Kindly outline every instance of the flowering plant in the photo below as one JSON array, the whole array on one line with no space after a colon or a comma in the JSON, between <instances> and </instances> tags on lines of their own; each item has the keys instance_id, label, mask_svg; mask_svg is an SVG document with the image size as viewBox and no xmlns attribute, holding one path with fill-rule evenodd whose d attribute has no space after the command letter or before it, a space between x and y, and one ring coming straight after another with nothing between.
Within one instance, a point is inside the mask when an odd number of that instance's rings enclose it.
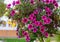
<instances>
[{"instance_id":1,"label":"flowering plant","mask_svg":"<svg viewBox=\"0 0 60 42\"><path fill-rule=\"evenodd\" d=\"M26 42L33 42L33 41L37 39L35 38L39 38L39 41L41 37L42 42L43 42L43 38L47 37L46 38L49 36L54 35L52 34L56 34L58 23L58 13L55 12L58 7L57 1L55 0L19 0L17 1L13 1L13 3L11 4L8 4L7 7L9 9L9 13L10 13L8 16L17 21L18 25L17 30L17 34L19 38L21 37L25 37L26 38ZM12 6L10 5L13 5L13 8L9 8Z\"/></svg>"}]
</instances>

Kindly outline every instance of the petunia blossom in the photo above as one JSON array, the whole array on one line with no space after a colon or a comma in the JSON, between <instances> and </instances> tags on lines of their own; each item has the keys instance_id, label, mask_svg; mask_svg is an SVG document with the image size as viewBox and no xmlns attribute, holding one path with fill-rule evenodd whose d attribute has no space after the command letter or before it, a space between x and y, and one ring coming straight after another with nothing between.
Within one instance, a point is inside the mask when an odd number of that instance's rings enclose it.
<instances>
[{"instance_id":1,"label":"petunia blossom","mask_svg":"<svg viewBox=\"0 0 60 42\"><path fill-rule=\"evenodd\" d=\"M34 25L35 24L37 26L42 26L42 22L39 21L35 21Z\"/></svg>"},{"instance_id":2,"label":"petunia blossom","mask_svg":"<svg viewBox=\"0 0 60 42\"><path fill-rule=\"evenodd\" d=\"M30 0L30 3L33 4L35 3L34 0Z\"/></svg>"},{"instance_id":3,"label":"petunia blossom","mask_svg":"<svg viewBox=\"0 0 60 42\"><path fill-rule=\"evenodd\" d=\"M12 3L13 6L16 4L14 0Z\"/></svg>"},{"instance_id":4,"label":"petunia blossom","mask_svg":"<svg viewBox=\"0 0 60 42\"><path fill-rule=\"evenodd\" d=\"M28 21L28 19L26 17L22 19L22 23L26 24Z\"/></svg>"},{"instance_id":5,"label":"petunia blossom","mask_svg":"<svg viewBox=\"0 0 60 42\"><path fill-rule=\"evenodd\" d=\"M51 16L52 15L52 11L49 7L45 7L46 14L47 16Z\"/></svg>"},{"instance_id":6,"label":"petunia blossom","mask_svg":"<svg viewBox=\"0 0 60 42\"><path fill-rule=\"evenodd\" d=\"M33 14L34 12L34 14L38 14L38 10L36 10L38 9L34 10Z\"/></svg>"},{"instance_id":7,"label":"petunia blossom","mask_svg":"<svg viewBox=\"0 0 60 42\"><path fill-rule=\"evenodd\" d=\"M43 20L46 20L48 17L45 15L41 16L42 21Z\"/></svg>"},{"instance_id":8,"label":"petunia blossom","mask_svg":"<svg viewBox=\"0 0 60 42\"><path fill-rule=\"evenodd\" d=\"M22 33L23 36L29 36L28 32L27 32L23 30Z\"/></svg>"},{"instance_id":9,"label":"petunia blossom","mask_svg":"<svg viewBox=\"0 0 60 42\"><path fill-rule=\"evenodd\" d=\"M46 0L46 4L50 4L50 0Z\"/></svg>"},{"instance_id":10,"label":"petunia blossom","mask_svg":"<svg viewBox=\"0 0 60 42\"><path fill-rule=\"evenodd\" d=\"M8 9L11 8L11 4L7 4L7 7Z\"/></svg>"},{"instance_id":11,"label":"petunia blossom","mask_svg":"<svg viewBox=\"0 0 60 42\"><path fill-rule=\"evenodd\" d=\"M36 16L33 14L32 13L29 17L29 20L34 21L36 20Z\"/></svg>"},{"instance_id":12,"label":"petunia blossom","mask_svg":"<svg viewBox=\"0 0 60 42\"><path fill-rule=\"evenodd\" d=\"M31 30L33 29L33 25L32 24L28 24L28 29Z\"/></svg>"},{"instance_id":13,"label":"petunia blossom","mask_svg":"<svg viewBox=\"0 0 60 42\"><path fill-rule=\"evenodd\" d=\"M46 37L50 36L48 34L48 32L44 32L44 36Z\"/></svg>"},{"instance_id":14,"label":"petunia blossom","mask_svg":"<svg viewBox=\"0 0 60 42\"><path fill-rule=\"evenodd\" d=\"M18 38L21 38L20 34L19 36L18 34Z\"/></svg>"},{"instance_id":15,"label":"petunia blossom","mask_svg":"<svg viewBox=\"0 0 60 42\"><path fill-rule=\"evenodd\" d=\"M34 27L33 32L36 33L38 29L36 27L35 29Z\"/></svg>"},{"instance_id":16,"label":"petunia blossom","mask_svg":"<svg viewBox=\"0 0 60 42\"><path fill-rule=\"evenodd\" d=\"M15 2L16 4L17 5L21 4L20 0L18 0Z\"/></svg>"},{"instance_id":17,"label":"petunia blossom","mask_svg":"<svg viewBox=\"0 0 60 42\"><path fill-rule=\"evenodd\" d=\"M45 26L41 26L40 28L40 32L43 33L45 32L45 28L47 28Z\"/></svg>"},{"instance_id":18,"label":"petunia blossom","mask_svg":"<svg viewBox=\"0 0 60 42\"><path fill-rule=\"evenodd\" d=\"M15 10L12 10L10 14L12 16L16 15L15 14Z\"/></svg>"},{"instance_id":19,"label":"petunia blossom","mask_svg":"<svg viewBox=\"0 0 60 42\"><path fill-rule=\"evenodd\" d=\"M50 24L52 20L50 18L46 18L48 19L44 20L44 24Z\"/></svg>"},{"instance_id":20,"label":"petunia blossom","mask_svg":"<svg viewBox=\"0 0 60 42\"><path fill-rule=\"evenodd\" d=\"M26 36L26 42L30 42L30 37L28 36Z\"/></svg>"},{"instance_id":21,"label":"petunia blossom","mask_svg":"<svg viewBox=\"0 0 60 42\"><path fill-rule=\"evenodd\" d=\"M46 12L47 17L48 16L51 16L52 15L52 11L48 11L50 12Z\"/></svg>"}]
</instances>

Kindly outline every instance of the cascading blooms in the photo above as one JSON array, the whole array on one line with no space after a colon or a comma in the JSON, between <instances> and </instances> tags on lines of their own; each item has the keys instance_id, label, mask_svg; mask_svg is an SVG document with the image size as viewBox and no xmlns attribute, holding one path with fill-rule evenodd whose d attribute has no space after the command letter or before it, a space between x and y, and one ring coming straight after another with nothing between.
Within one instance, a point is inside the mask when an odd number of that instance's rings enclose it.
<instances>
[{"instance_id":1,"label":"cascading blooms","mask_svg":"<svg viewBox=\"0 0 60 42\"><path fill-rule=\"evenodd\" d=\"M32 41L37 40L35 39L41 37L41 39L45 37L48 37L51 33L51 35L56 33L57 29L55 26L54 28L55 24L57 24L55 25L59 24L57 23L58 24L54 23L56 22L57 18L56 20L54 16L56 15L57 17L57 15L58 14L54 13L55 9L59 8L58 7L58 4L56 0L25 0L21 1L23 0L19 0L17 1L13 1L13 3L11 4L8 4L7 7L9 9L11 9L9 13L11 14L8 16L13 18L11 19L15 19L17 21L18 25L17 30L17 34L19 38L21 37L25 37L26 38L26 42L34 42ZM14 6L12 7L16 7L16 9L11 8L13 9L10 8L12 4ZM15 12L18 11L18 13Z\"/></svg>"}]
</instances>

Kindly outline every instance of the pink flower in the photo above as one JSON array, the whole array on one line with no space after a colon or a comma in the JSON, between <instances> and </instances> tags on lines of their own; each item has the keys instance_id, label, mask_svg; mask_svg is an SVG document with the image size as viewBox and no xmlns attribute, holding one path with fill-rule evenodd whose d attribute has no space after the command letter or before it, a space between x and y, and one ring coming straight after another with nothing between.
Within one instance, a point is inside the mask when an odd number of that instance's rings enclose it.
<instances>
[{"instance_id":1,"label":"pink flower","mask_svg":"<svg viewBox=\"0 0 60 42\"><path fill-rule=\"evenodd\" d=\"M37 26L42 26L42 22L39 21L35 21L34 25L35 24Z\"/></svg>"},{"instance_id":2,"label":"pink flower","mask_svg":"<svg viewBox=\"0 0 60 42\"><path fill-rule=\"evenodd\" d=\"M21 4L20 0L18 0L17 2L16 0L16 5L17 5Z\"/></svg>"},{"instance_id":3,"label":"pink flower","mask_svg":"<svg viewBox=\"0 0 60 42\"><path fill-rule=\"evenodd\" d=\"M41 26L40 28L40 32L43 33L45 32L45 28L47 28L45 26Z\"/></svg>"},{"instance_id":4,"label":"pink flower","mask_svg":"<svg viewBox=\"0 0 60 42\"><path fill-rule=\"evenodd\" d=\"M41 28L40 27L40 32L43 33L45 32L45 29Z\"/></svg>"},{"instance_id":5,"label":"pink flower","mask_svg":"<svg viewBox=\"0 0 60 42\"><path fill-rule=\"evenodd\" d=\"M35 16L34 13L32 13L28 16L32 17Z\"/></svg>"},{"instance_id":6,"label":"pink flower","mask_svg":"<svg viewBox=\"0 0 60 42\"><path fill-rule=\"evenodd\" d=\"M26 42L30 42L30 37L28 36L26 36Z\"/></svg>"},{"instance_id":7,"label":"pink flower","mask_svg":"<svg viewBox=\"0 0 60 42\"><path fill-rule=\"evenodd\" d=\"M52 12L50 8L49 7L45 7L46 12L47 16L51 16L52 14Z\"/></svg>"},{"instance_id":8,"label":"pink flower","mask_svg":"<svg viewBox=\"0 0 60 42\"><path fill-rule=\"evenodd\" d=\"M56 2L56 0L53 0L52 3L55 4Z\"/></svg>"},{"instance_id":9,"label":"pink flower","mask_svg":"<svg viewBox=\"0 0 60 42\"><path fill-rule=\"evenodd\" d=\"M22 33L23 36L29 36L28 32L27 32L23 30Z\"/></svg>"},{"instance_id":10,"label":"pink flower","mask_svg":"<svg viewBox=\"0 0 60 42\"><path fill-rule=\"evenodd\" d=\"M50 0L46 0L46 4L50 4Z\"/></svg>"},{"instance_id":11,"label":"pink flower","mask_svg":"<svg viewBox=\"0 0 60 42\"><path fill-rule=\"evenodd\" d=\"M26 17L22 19L22 23L26 24L28 21L28 19Z\"/></svg>"},{"instance_id":12,"label":"pink flower","mask_svg":"<svg viewBox=\"0 0 60 42\"><path fill-rule=\"evenodd\" d=\"M15 5L15 1L13 1L12 5L14 6Z\"/></svg>"},{"instance_id":13,"label":"pink flower","mask_svg":"<svg viewBox=\"0 0 60 42\"><path fill-rule=\"evenodd\" d=\"M21 38L20 34L19 36L18 34L18 38Z\"/></svg>"},{"instance_id":14,"label":"pink flower","mask_svg":"<svg viewBox=\"0 0 60 42\"><path fill-rule=\"evenodd\" d=\"M41 28L45 29L46 27L47 26L42 26L39 28Z\"/></svg>"},{"instance_id":15,"label":"pink flower","mask_svg":"<svg viewBox=\"0 0 60 42\"><path fill-rule=\"evenodd\" d=\"M33 32L36 33L38 29L36 27L35 29L34 27Z\"/></svg>"},{"instance_id":16,"label":"pink flower","mask_svg":"<svg viewBox=\"0 0 60 42\"><path fill-rule=\"evenodd\" d=\"M42 26L44 24L41 22L39 22L39 26Z\"/></svg>"},{"instance_id":17,"label":"pink flower","mask_svg":"<svg viewBox=\"0 0 60 42\"><path fill-rule=\"evenodd\" d=\"M52 12L50 11L48 12L46 12L47 17L48 16L51 16L52 14Z\"/></svg>"},{"instance_id":18,"label":"pink flower","mask_svg":"<svg viewBox=\"0 0 60 42\"><path fill-rule=\"evenodd\" d=\"M58 7L58 3L55 3L54 6Z\"/></svg>"},{"instance_id":19,"label":"pink flower","mask_svg":"<svg viewBox=\"0 0 60 42\"><path fill-rule=\"evenodd\" d=\"M33 29L33 25L31 24L29 24L28 27L29 30L32 30Z\"/></svg>"},{"instance_id":20,"label":"pink flower","mask_svg":"<svg viewBox=\"0 0 60 42\"><path fill-rule=\"evenodd\" d=\"M30 3L33 4L34 4L34 0L30 0Z\"/></svg>"},{"instance_id":21,"label":"pink flower","mask_svg":"<svg viewBox=\"0 0 60 42\"><path fill-rule=\"evenodd\" d=\"M47 18L46 14L45 16L44 14L41 18L43 19L41 20L46 20Z\"/></svg>"},{"instance_id":22,"label":"pink flower","mask_svg":"<svg viewBox=\"0 0 60 42\"><path fill-rule=\"evenodd\" d=\"M46 12L48 12L52 10L50 8L46 6L45 8Z\"/></svg>"},{"instance_id":23,"label":"pink flower","mask_svg":"<svg viewBox=\"0 0 60 42\"><path fill-rule=\"evenodd\" d=\"M50 18L46 18L48 19L44 20L44 24L50 24L52 20Z\"/></svg>"},{"instance_id":24,"label":"pink flower","mask_svg":"<svg viewBox=\"0 0 60 42\"><path fill-rule=\"evenodd\" d=\"M50 0L42 0L42 2L47 3L45 4L50 4Z\"/></svg>"},{"instance_id":25,"label":"pink flower","mask_svg":"<svg viewBox=\"0 0 60 42\"><path fill-rule=\"evenodd\" d=\"M35 14L31 14L29 17L29 20L34 21L36 20L36 16L33 15Z\"/></svg>"},{"instance_id":26,"label":"pink flower","mask_svg":"<svg viewBox=\"0 0 60 42\"><path fill-rule=\"evenodd\" d=\"M34 12L34 14L38 14L38 10L36 10L38 9L34 10L33 14Z\"/></svg>"},{"instance_id":27,"label":"pink flower","mask_svg":"<svg viewBox=\"0 0 60 42\"><path fill-rule=\"evenodd\" d=\"M11 4L8 4L7 6L8 10L11 6Z\"/></svg>"},{"instance_id":28,"label":"pink flower","mask_svg":"<svg viewBox=\"0 0 60 42\"><path fill-rule=\"evenodd\" d=\"M39 26L40 22L39 21L35 21L35 25L38 26Z\"/></svg>"},{"instance_id":29,"label":"pink flower","mask_svg":"<svg viewBox=\"0 0 60 42\"><path fill-rule=\"evenodd\" d=\"M16 15L15 14L15 10L12 10L10 14L12 16Z\"/></svg>"},{"instance_id":30,"label":"pink flower","mask_svg":"<svg viewBox=\"0 0 60 42\"><path fill-rule=\"evenodd\" d=\"M48 32L44 32L44 36L47 37L48 37Z\"/></svg>"}]
</instances>

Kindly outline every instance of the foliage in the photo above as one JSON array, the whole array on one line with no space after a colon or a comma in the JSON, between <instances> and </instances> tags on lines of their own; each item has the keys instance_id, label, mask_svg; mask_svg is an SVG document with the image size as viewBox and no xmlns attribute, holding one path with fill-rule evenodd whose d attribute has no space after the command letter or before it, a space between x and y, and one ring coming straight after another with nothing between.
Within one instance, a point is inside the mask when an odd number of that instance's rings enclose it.
<instances>
[{"instance_id":1,"label":"foliage","mask_svg":"<svg viewBox=\"0 0 60 42\"><path fill-rule=\"evenodd\" d=\"M4 14L6 6L3 2L0 2L0 17Z\"/></svg>"}]
</instances>

